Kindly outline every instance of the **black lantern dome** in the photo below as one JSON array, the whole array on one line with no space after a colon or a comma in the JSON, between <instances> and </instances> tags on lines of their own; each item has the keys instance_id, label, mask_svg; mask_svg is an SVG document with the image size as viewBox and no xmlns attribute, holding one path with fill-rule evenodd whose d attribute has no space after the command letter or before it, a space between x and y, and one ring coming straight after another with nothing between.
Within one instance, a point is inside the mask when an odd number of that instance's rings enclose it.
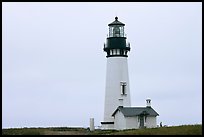
<instances>
[{"instance_id":1,"label":"black lantern dome","mask_svg":"<svg viewBox=\"0 0 204 137\"><path fill-rule=\"evenodd\" d=\"M104 44L104 51L107 52L107 56L106 57L122 56L127 57L127 52L130 51L130 44L128 43L126 43L126 39L124 31L124 28L125 24L119 21L118 22L118 17L115 17L115 21L111 22L113 23L108 24L109 28L109 33L108 35L106 44Z\"/></svg>"},{"instance_id":2,"label":"black lantern dome","mask_svg":"<svg viewBox=\"0 0 204 137\"><path fill-rule=\"evenodd\" d=\"M125 24L119 21L118 22L118 17L115 17L115 21L111 22L113 23L108 24L108 26L117 25L125 26Z\"/></svg>"}]
</instances>

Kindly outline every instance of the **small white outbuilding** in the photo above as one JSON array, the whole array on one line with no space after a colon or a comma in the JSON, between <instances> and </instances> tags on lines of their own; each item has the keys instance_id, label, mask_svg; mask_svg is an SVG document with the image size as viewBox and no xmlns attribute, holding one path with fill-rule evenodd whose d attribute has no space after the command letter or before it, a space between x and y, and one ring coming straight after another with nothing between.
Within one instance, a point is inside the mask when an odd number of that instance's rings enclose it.
<instances>
[{"instance_id":1,"label":"small white outbuilding","mask_svg":"<svg viewBox=\"0 0 204 137\"><path fill-rule=\"evenodd\" d=\"M152 108L150 104L150 100L147 100L147 106L145 107L126 107L120 106L116 109L112 115L114 118L114 129L118 130L131 129L148 128L153 128L157 127L157 120L156 118L159 114Z\"/></svg>"}]
</instances>

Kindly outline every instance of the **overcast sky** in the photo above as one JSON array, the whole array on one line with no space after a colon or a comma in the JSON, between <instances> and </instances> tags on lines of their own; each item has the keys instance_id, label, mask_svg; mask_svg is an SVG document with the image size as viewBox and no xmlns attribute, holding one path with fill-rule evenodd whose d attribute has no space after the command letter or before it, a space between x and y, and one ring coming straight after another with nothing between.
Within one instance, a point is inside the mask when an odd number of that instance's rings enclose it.
<instances>
[{"instance_id":1,"label":"overcast sky","mask_svg":"<svg viewBox=\"0 0 204 137\"><path fill-rule=\"evenodd\" d=\"M131 45L131 50L129 54L128 61L131 101L132 106L146 106L145 98L151 98L151 106L160 114L157 118L157 125L162 121L164 125L172 125L193 124L202 123L202 10L202 2L190 3L163 3L157 2L151 3L143 2L145 3L130 2L126 3L120 2L95 3L89 2L84 3L80 2L74 3L69 2L51 3L22 3L3 3L2 4L2 45L2 123L2 128L13 127L38 127L67 126L88 127L90 118L93 117L95 121L95 126L100 126L100 122L103 121L105 89L106 63L106 55L103 51L103 45L106 40L108 32L108 24L114 21L115 16L118 16L118 20L126 24L125 31L127 38Z\"/></svg>"}]
</instances>

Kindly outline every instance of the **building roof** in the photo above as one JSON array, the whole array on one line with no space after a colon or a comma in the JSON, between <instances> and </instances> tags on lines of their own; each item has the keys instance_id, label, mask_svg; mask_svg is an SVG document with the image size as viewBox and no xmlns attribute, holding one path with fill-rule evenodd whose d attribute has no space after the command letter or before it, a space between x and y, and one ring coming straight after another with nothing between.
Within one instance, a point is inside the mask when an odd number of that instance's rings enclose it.
<instances>
[{"instance_id":1,"label":"building roof","mask_svg":"<svg viewBox=\"0 0 204 137\"><path fill-rule=\"evenodd\" d=\"M114 112L112 115L113 116L115 115L117 111L121 111L122 112L124 116L129 117L131 117L141 115L153 116L157 116L159 115L153 108L149 107L127 107L119 106Z\"/></svg>"},{"instance_id":2,"label":"building roof","mask_svg":"<svg viewBox=\"0 0 204 137\"><path fill-rule=\"evenodd\" d=\"M118 17L115 17L115 21L111 22L113 23L108 24L108 26L116 25L120 25L125 26L125 24L119 21L118 22Z\"/></svg>"}]
</instances>

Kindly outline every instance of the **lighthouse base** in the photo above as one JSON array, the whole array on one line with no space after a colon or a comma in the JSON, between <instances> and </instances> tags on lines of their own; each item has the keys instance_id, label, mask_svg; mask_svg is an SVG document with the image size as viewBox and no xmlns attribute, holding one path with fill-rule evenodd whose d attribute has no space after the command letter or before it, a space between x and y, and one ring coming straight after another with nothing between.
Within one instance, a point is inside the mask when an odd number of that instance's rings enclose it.
<instances>
[{"instance_id":1,"label":"lighthouse base","mask_svg":"<svg viewBox=\"0 0 204 137\"><path fill-rule=\"evenodd\" d=\"M101 122L102 128L103 130L114 129L114 122Z\"/></svg>"}]
</instances>

